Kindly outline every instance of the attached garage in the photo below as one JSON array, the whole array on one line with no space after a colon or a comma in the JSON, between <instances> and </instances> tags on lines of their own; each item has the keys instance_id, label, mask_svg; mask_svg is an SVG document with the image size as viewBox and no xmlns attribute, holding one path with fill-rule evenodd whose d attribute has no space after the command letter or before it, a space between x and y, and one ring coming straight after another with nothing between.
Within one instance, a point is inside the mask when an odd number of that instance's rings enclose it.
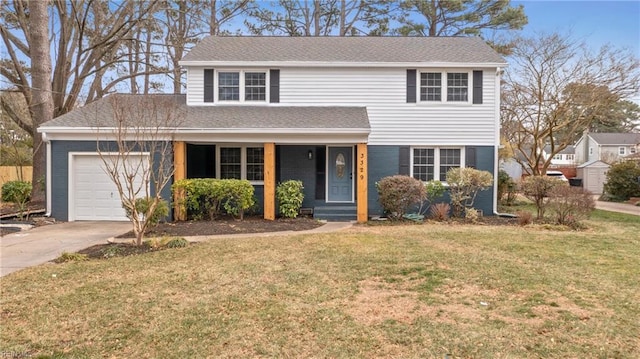
<instances>
[{"instance_id":1,"label":"attached garage","mask_svg":"<svg viewBox=\"0 0 640 359\"><path fill-rule=\"evenodd\" d=\"M106 172L103 159L96 153L78 152L80 153L69 153L69 188L68 221L88 220L109 221L127 221L126 213L122 207L120 197L116 186ZM131 167L135 166L142 160L148 158L148 154L129 155L127 165ZM139 172L134 180L138 187L142 182L142 175ZM110 158L109 154L104 157Z\"/></svg>"},{"instance_id":2,"label":"attached garage","mask_svg":"<svg viewBox=\"0 0 640 359\"><path fill-rule=\"evenodd\" d=\"M602 194L604 185L606 181L606 175L610 166L609 164L598 160L587 162L577 167L577 177L582 179L583 188L595 194Z\"/></svg>"}]
</instances>

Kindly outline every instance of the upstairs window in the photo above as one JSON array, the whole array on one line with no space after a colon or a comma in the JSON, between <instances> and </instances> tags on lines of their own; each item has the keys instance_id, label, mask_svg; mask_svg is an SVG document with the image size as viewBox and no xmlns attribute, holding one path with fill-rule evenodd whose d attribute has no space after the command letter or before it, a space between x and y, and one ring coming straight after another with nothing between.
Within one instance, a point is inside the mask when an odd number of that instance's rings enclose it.
<instances>
[{"instance_id":1,"label":"upstairs window","mask_svg":"<svg viewBox=\"0 0 640 359\"><path fill-rule=\"evenodd\" d=\"M630 150L629 152L630 154L634 154L636 153L636 149L633 145L631 148L630 146Z\"/></svg>"},{"instance_id":2,"label":"upstairs window","mask_svg":"<svg viewBox=\"0 0 640 359\"><path fill-rule=\"evenodd\" d=\"M419 96L421 102L435 102L470 103L469 97L471 89L470 72L446 72L420 72L420 79ZM478 88L478 103L482 104L481 97L481 88ZM481 79L479 79L477 85L481 86Z\"/></svg>"},{"instance_id":3,"label":"upstairs window","mask_svg":"<svg viewBox=\"0 0 640 359\"><path fill-rule=\"evenodd\" d=\"M626 153L626 147L619 147L619 155L625 155Z\"/></svg>"},{"instance_id":4,"label":"upstairs window","mask_svg":"<svg viewBox=\"0 0 640 359\"><path fill-rule=\"evenodd\" d=\"M238 72L219 72L218 81L218 87L219 101L239 101L240 97L240 77Z\"/></svg>"},{"instance_id":5,"label":"upstairs window","mask_svg":"<svg viewBox=\"0 0 640 359\"><path fill-rule=\"evenodd\" d=\"M421 73L420 96L420 101L441 101L442 81L442 74L438 72L431 72L427 73Z\"/></svg>"},{"instance_id":6,"label":"upstairs window","mask_svg":"<svg viewBox=\"0 0 640 359\"><path fill-rule=\"evenodd\" d=\"M246 72L245 75L245 101L266 101L266 74L263 72Z\"/></svg>"},{"instance_id":7,"label":"upstairs window","mask_svg":"<svg viewBox=\"0 0 640 359\"><path fill-rule=\"evenodd\" d=\"M469 77L468 73L447 73L447 102L467 102L468 100Z\"/></svg>"},{"instance_id":8,"label":"upstairs window","mask_svg":"<svg viewBox=\"0 0 640 359\"><path fill-rule=\"evenodd\" d=\"M267 73L254 71L250 72L246 71L218 71L216 80L218 93L217 100L220 102L266 102L267 98Z\"/></svg>"}]
</instances>

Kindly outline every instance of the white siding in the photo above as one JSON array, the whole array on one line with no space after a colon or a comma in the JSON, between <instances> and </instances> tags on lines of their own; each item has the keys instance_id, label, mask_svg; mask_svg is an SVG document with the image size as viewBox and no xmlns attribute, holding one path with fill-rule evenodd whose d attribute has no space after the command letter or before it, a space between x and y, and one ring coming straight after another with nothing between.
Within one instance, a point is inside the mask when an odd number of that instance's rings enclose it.
<instances>
[{"instance_id":1,"label":"white siding","mask_svg":"<svg viewBox=\"0 0 640 359\"><path fill-rule=\"evenodd\" d=\"M479 105L466 104L427 103L406 103L406 68L280 68L280 106L367 106L371 128L369 145L497 145L498 121L497 107L495 102L497 77L494 69L483 69L483 104ZM203 87L204 67L189 67L187 73L187 105L212 105L203 103ZM470 72L469 96L472 96L472 77Z\"/></svg>"},{"instance_id":2,"label":"white siding","mask_svg":"<svg viewBox=\"0 0 640 359\"><path fill-rule=\"evenodd\" d=\"M434 103L406 103L406 69L399 68L385 69L280 69L280 104L303 105L326 105L363 106L367 107L372 130L368 140L371 145L495 145L497 141L496 136L495 70L483 70L483 105ZM471 97L471 83L469 95Z\"/></svg>"}]
</instances>

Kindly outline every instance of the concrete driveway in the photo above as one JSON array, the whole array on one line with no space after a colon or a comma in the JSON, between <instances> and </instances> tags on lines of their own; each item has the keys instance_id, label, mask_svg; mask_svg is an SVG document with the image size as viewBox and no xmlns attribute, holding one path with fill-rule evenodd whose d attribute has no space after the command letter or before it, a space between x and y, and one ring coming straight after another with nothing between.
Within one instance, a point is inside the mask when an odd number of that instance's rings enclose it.
<instances>
[{"instance_id":1,"label":"concrete driveway","mask_svg":"<svg viewBox=\"0 0 640 359\"><path fill-rule=\"evenodd\" d=\"M63 252L75 252L96 244L105 243L107 239L124 233L131 230L131 222L110 222L78 221L42 226L26 231L9 234L0 238L0 277L24 268L41 264L55 259Z\"/></svg>"},{"instance_id":2,"label":"concrete driveway","mask_svg":"<svg viewBox=\"0 0 640 359\"><path fill-rule=\"evenodd\" d=\"M604 201L599 201L596 199L595 205L597 209L605 210L609 211L622 213L635 215L640 216L640 207L636 206L626 203L608 202Z\"/></svg>"}]
</instances>

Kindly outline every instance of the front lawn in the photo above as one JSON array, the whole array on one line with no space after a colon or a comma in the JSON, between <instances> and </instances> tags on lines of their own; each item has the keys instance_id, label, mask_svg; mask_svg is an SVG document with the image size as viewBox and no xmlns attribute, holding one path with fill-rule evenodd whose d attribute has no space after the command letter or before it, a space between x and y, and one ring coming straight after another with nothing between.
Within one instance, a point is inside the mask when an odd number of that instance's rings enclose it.
<instances>
[{"instance_id":1,"label":"front lawn","mask_svg":"<svg viewBox=\"0 0 640 359\"><path fill-rule=\"evenodd\" d=\"M149 358L249 357L422 358L496 358L635 357L640 350L639 302L640 294L640 221L637 217L596 211L586 230L577 232L558 228L446 224L391 226L356 226L340 233L245 239L218 239L194 246L106 260L44 265L1 277L0 351L27 356Z\"/></svg>"}]
</instances>

